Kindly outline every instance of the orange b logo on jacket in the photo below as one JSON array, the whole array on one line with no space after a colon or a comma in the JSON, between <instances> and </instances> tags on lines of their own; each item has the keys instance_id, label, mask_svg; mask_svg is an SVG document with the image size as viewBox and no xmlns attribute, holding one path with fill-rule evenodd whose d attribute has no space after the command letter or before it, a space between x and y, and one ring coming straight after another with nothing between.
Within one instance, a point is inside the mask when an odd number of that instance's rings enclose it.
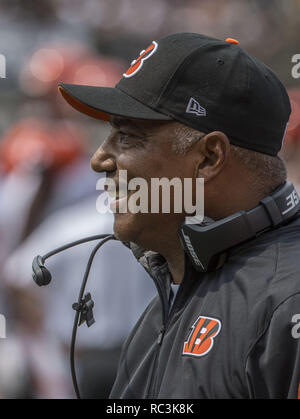
<instances>
[{"instance_id":1,"label":"orange b logo on jacket","mask_svg":"<svg viewBox=\"0 0 300 419\"><path fill-rule=\"evenodd\" d=\"M217 319L203 316L199 316L195 322L192 327L191 333L189 334L188 338L184 343L183 351L183 355L189 355L199 357L206 355L212 348L214 343L214 338L217 336L221 329L221 322Z\"/></svg>"},{"instance_id":2,"label":"orange b logo on jacket","mask_svg":"<svg viewBox=\"0 0 300 419\"><path fill-rule=\"evenodd\" d=\"M132 61L131 65L127 71L122 75L127 78L134 76L142 67L144 63L144 61L151 57L155 52L156 51L158 46L157 42L153 41L149 47L148 46L146 50L141 51L139 56L136 60Z\"/></svg>"}]
</instances>

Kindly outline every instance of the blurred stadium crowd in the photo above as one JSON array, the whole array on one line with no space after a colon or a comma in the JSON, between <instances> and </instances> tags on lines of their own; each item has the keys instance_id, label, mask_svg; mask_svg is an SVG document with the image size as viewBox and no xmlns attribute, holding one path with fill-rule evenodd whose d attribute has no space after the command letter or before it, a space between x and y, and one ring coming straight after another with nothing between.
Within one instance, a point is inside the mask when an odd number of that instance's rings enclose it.
<instances>
[{"instance_id":1,"label":"blurred stadium crowd","mask_svg":"<svg viewBox=\"0 0 300 419\"><path fill-rule=\"evenodd\" d=\"M288 169L288 175L300 192L300 80L291 76L291 57L300 52L300 0L266 0L151 0L84 0L0 0L0 53L6 57L6 79L0 79L0 311L6 318L6 339L0 338L0 398L74 398L69 369L68 352L74 313L72 303L76 301L84 269L93 245L85 244L56 256L48 264L54 279L49 287L40 290L31 280L31 263L33 258L65 243L89 235L112 232L111 214L101 215L96 212L96 200L100 192L95 189L98 176L90 170L89 160L93 152L105 138L108 131L106 124L79 114L66 105L57 92L58 82L114 86L132 59L152 40L174 32L197 32L223 39L229 36L239 39L241 45L272 68L288 88L293 110L282 153ZM115 374L121 345L141 313L155 293L152 282L127 249L120 244L109 242L97 256L87 287L95 302L95 324L88 330L84 324L79 329L76 355L80 389L85 397L107 398Z\"/></svg>"}]
</instances>

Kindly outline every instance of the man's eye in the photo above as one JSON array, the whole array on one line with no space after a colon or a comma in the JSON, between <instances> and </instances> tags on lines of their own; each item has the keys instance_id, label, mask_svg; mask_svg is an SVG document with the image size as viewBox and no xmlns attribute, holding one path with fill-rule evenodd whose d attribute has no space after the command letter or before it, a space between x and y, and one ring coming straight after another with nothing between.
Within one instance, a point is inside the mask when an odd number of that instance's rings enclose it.
<instances>
[{"instance_id":1,"label":"man's eye","mask_svg":"<svg viewBox=\"0 0 300 419\"><path fill-rule=\"evenodd\" d=\"M139 136L132 133L119 131L118 136L118 140L119 144L128 147L135 147L133 148L139 147L144 145L144 143L143 139Z\"/></svg>"},{"instance_id":2,"label":"man's eye","mask_svg":"<svg viewBox=\"0 0 300 419\"><path fill-rule=\"evenodd\" d=\"M119 137L122 143L123 141L125 142L133 137L132 136L132 135L128 133L120 132L119 135Z\"/></svg>"},{"instance_id":3,"label":"man's eye","mask_svg":"<svg viewBox=\"0 0 300 419\"><path fill-rule=\"evenodd\" d=\"M125 146L136 147L139 142L139 138L129 133L119 132L119 142L120 144Z\"/></svg>"}]
</instances>

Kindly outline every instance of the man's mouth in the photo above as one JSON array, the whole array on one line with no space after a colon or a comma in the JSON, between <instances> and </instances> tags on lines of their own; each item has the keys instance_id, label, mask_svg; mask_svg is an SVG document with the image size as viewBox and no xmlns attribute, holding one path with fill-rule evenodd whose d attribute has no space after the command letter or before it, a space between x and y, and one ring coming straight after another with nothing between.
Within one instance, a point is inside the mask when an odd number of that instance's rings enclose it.
<instances>
[{"instance_id":1,"label":"man's mouth","mask_svg":"<svg viewBox=\"0 0 300 419\"><path fill-rule=\"evenodd\" d=\"M127 189L127 183L126 185L122 185L121 188L118 184L116 188L110 188L109 186L105 186L106 193L107 192L108 192L110 200L110 208L114 213L119 212L123 213L128 211L127 210L127 204L128 198L131 192L133 192Z\"/></svg>"},{"instance_id":2,"label":"man's mouth","mask_svg":"<svg viewBox=\"0 0 300 419\"><path fill-rule=\"evenodd\" d=\"M110 185L105 185L104 188L104 190L108 193L110 198L114 200L118 200L128 196L129 190L128 192L127 185L125 187L124 184L121 188L118 186L115 188L110 187Z\"/></svg>"}]
</instances>

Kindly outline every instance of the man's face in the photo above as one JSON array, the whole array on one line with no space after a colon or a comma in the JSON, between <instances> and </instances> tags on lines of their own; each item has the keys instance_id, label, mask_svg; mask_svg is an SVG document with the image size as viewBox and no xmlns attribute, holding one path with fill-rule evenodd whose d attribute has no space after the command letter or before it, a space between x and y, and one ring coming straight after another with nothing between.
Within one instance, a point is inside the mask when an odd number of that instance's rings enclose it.
<instances>
[{"instance_id":1,"label":"man's face","mask_svg":"<svg viewBox=\"0 0 300 419\"><path fill-rule=\"evenodd\" d=\"M119 174L120 170L127 170L127 181L137 177L145 179L148 185L149 199L148 213L115 213L114 233L121 241L132 241L146 248L158 251L160 242L174 236L186 216L182 213L174 213L171 199L171 213L151 213L150 203L151 179L156 178L166 178L171 179L176 178L195 177L195 168L188 155L176 153L172 148L172 139L175 135L174 131L178 122L163 122L128 119L112 117L111 122L112 130L109 136L92 158L91 165L94 170L100 172L106 172L107 176L116 182L118 191ZM136 191L127 191L127 202ZM117 199L115 204L117 208L119 203Z\"/></svg>"}]
</instances>

